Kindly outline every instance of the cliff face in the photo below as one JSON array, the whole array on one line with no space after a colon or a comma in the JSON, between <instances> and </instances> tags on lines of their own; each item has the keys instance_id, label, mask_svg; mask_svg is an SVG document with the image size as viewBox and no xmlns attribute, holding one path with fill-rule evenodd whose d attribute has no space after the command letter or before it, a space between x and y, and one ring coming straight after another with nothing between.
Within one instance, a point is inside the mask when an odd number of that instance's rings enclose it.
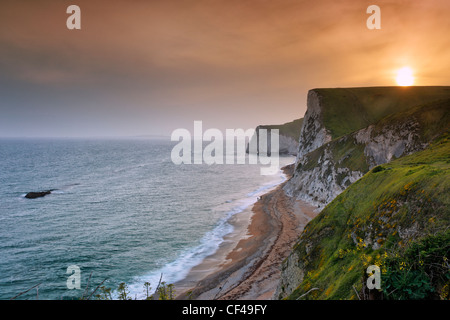
<instances>
[{"instance_id":1,"label":"cliff face","mask_svg":"<svg viewBox=\"0 0 450 320\"><path fill-rule=\"evenodd\" d=\"M299 158L294 176L285 186L285 191L290 195L318 206L323 207L331 201L348 187L362 177L367 171L376 166L423 149L429 144L421 138L420 132L422 127L417 118L411 117L386 126L381 131L377 131L373 125L337 139L332 142L327 143L312 152L306 154Z\"/></svg>"},{"instance_id":2,"label":"cliff face","mask_svg":"<svg viewBox=\"0 0 450 320\"><path fill-rule=\"evenodd\" d=\"M279 135L279 153L282 155L291 155L295 156L299 147L298 141L293 138L293 137L283 135Z\"/></svg>"},{"instance_id":3,"label":"cliff face","mask_svg":"<svg viewBox=\"0 0 450 320\"><path fill-rule=\"evenodd\" d=\"M364 275L369 265L377 265L381 271L381 293L384 299L437 299L448 296L448 291L450 272L447 265L441 265L450 257L450 202L447 194L450 189L450 136L448 131L432 142L426 149L376 167L334 199L321 213L306 226L289 256L283 263L281 277L274 299L350 299L367 298L366 278ZM397 279L404 279L402 283Z\"/></svg>"},{"instance_id":4,"label":"cliff face","mask_svg":"<svg viewBox=\"0 0 450 320\"><path fill-rule=\"evenodd\" d=\"M442 116L447 107L445 104L427 103L421 106L410 105L405 111L395 112L384 117L367 126L333 139L331 131L324 120L324 114L328 105L323 103L324 97L320 91L311 90L308 95L308 106L299 140L299 148L294 176L284 187L285 191L291 196L311 203L322 208L353 183L359 179L373 167L412 153L424 149L432 138L442 132L443 120L437 116L429 121L421 116L426 111L432 109L436 115ZM430 132L429 136L424 136L422 132ZM361 116L367 116L362 111ZM439 122L440 126L435 125Z\"/></svg>"},{"instance_id":5,"label":"cliff face","mask_svg":"<svg viewBox=\"0 0 450 320\"><path fill-rule=\"evenodd\" d=\"M349 284L360 288L362 270L347 274L344 269L353 270L362 253L357 253L339 270L334 269L338 249L354 252L362 243L372 250L381 250L385 242L394 239L400 243L410 241L428 234L426 219L437 219L448 225L448 203L445 191L433 199L433 188L448 178L448 157L442 163L438 153L448 149L448 137L444 139L445 147L433 149L432 144L448 131L450 103L450 87L417 87L406 90L394 88L316 89L308 93L308 105L299 139L299 148L294 175L286 184L284 189L288 195L317 205L322 212L308 224L291 254L283 264L281 279L274 298L296 298L317 286L319 290L308 297L329 298L331 293L336 291L334 298L355 298L353 289ZM430 216L410 218L418 212L426 212ZM427 210L425 201L431 202L434 209ZM388 198L393 206L390 211L385 202ZM337 277L332 282L326 274L333 274ZM331 284L341 281L339 289ZM447 166L444 172L441 176L441 165ZM394 212L400 213L394 217L388 216ZM430 197L424 201L424 194ZM342 295L343 286L346 291Z\"/></svg>"},{"instance_id":6,"label":"cliff face","mask_svg":"<svg viewBox=\"0 0 450 320\"><path fill-rule=\"evenodd\" d=\"M299 146L297 156L297 163L299 163L301 158L311 151L316 149L328 142L332 140L331 134L329 132L325 127L322 118L322 107L320 94L316 90L311 90L308 92L307 103L307 111L306 111L301 130L299 140Z\"/></svg>"},{"instance_id":7,"label":"cliff face","mask_svg":"<svg viewBox=\"0 0 450 320\"><path fill-rule=\"evenodd\" d=\"M261 125L256 128L254 136L252 137L252 141L256 140L258 148L257 150L259 153L259 130L264 129L268 130L268 140L267 149L270 153L271 147L270 132L269 130L275 129L279 129L279 155L291 155L296 156L298 151L299 145L298 141L303 121L303 118L280 125ZM247 148L246 152L249 153L249 146L247 143Z\"/></svg>"}]
</instances>

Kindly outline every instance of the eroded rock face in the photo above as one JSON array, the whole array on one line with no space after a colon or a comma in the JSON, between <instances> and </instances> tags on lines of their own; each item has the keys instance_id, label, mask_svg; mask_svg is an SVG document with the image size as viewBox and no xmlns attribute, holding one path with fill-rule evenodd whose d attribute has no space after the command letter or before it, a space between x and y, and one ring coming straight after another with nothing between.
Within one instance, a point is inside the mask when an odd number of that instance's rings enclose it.
<instances>
[{"instance_id":1,"label":"eroded rock face","mask_svg":"<svg viewBox=\"0 0 450 320\"><path fill-rule=\"evenodd\" d=\"M449 101L434 102L418 106L411 105L407 112L405 108L400 112L386 115L360 129L354 127L354 131L332 139L331 135L323 123L323 106L321 101L320 92L311 90L308 95L308 109L305 116L299 142L299 151L293 176L284 186L285 192L292 197L308 202L319 207L319 212L341 193L370 170L379 165L388 163L393 160L426 149L434 138L441 135L444 130ZM282 263L280 280L273 299L281 299L291 295L301 283L305 274L306 257L318 244L304 243L305 239L300 238L287 259ZM363 243L374 250L379 249L384 238L369 225L363 236ZM420 234L420 227L416 222L406 226L397 226L396 231L402 240L412 239ZM351 233L351 237L355 244L359 243L355 233ZM303 254L296 250L296 246L303 246ZM434 107L432 116L427 112ZM318 233L326 232L325 228Z\"/></svg>"},{"instance_id":2,"label":"eroded rock face","mask_svg":"<svg viewBox=\"0 0 450 320\"><path fill-rule=\"evenodd\" d=\"M261 125L257 126L255 130L255 134L251 137L250 141L247 145L246 149L246 153L254 153L258 154L260 151L264 153L268 152L270 156L272 149L271 142L271 133L273 129L278 130L279 136L279 155L286 155L297 156L298 150L299 148L298 137L301 131L301 126L303 119L298 119L291 122L280 125ZM268 130L266 131L267 137L267 143L265 146L265 141L259 141L260 129ZM257 148L254 150L250 150L250 144L252 144L252 148ZM261 146L264 149L259 150Z\"/></svg>"},{"instance_id":3,"label":"eroded rock face","mask_svg":"<svg viewBox=\"0 0 450 320\"><path fill-rule=\"evenodd\" d=\"M294 251L288 257L283 265L282 276L274 294L273 299L281 299L291 294L302 281L304 277L303 269L299 267L299 258L296 252Z\"/></svg>"},{"instance_id":4,"label":"eroded rock face","mask_svg":"<svg viewBox=\"0 0 450 320\"><path fill-rule=\"evenodd\" d=\"M297 151L299 147L299 145L297 141L296 141L291 137L286 136L282 135L279 135L279 154L282 155L293 155L293 156L297 155Z\"/></svg>"},{"instance_id":5,"label":"eroded rock face","mask_svg":"<svg viewBox=\"0 0 450 320\"><path fill-rule=\"evenodd\" d=\"M304 170L296 170L294 175L285 186L284 189L288 195L307 202L321 209L349 186L363 176L363 172L344 167L340 167L338 163L335 162L333 154L329 146L325 146L322 153L317 161L317 165L310 169ZM302 161L309 161L304 159Z\"/></svg>"},{"instance_id":6,"label":"eroded rock face","mask_svg":"<svg viewBox=\"0 0 450 320\"><path fill-rule=\"evenodd\" d=\"M394 120L390 123L374 124L362 129L331 141L331 136L323 124L321 114L323 110L319 93L311 89L308 95L308 106L299 140L299 152L297 157L295 173L285 186L284 189L288 195L316 206L324 207L349 186L360 178L373 167L426 148L429 143L422 141L420 132L421 128L419 123L414 116Z\"/></svg>"},{"instance_id":7,"label":"eroded rock face","mask_svg":"<svg viewBox=\"0 0 450 320\"><path fill-rule=\"evenodd\" d=\"M321 118L322 112L321 99L319 94L313 90L308 91L307 104L307 111L306 111L303 123L299 140L299 147L297 155L297 164L301 158L308 153L318 148L328 142L332 139L331 135L325 127Z\"/></svg>"},{"instance_id":8,"label":"eroded rock face","mask_svg":"<svg viewBox=\"0 0 450 320\"><path fill-rule=\"evenodd\" d=\"M424 149L429 144L421 142L420 129L420 124L413 118L409 118L401 122L384 127L380 130L377 130L374 125L368 127L358 131L355 135L355 139L356 143L361 143L365 144L365 148L364 152L370 168L390 161L405 155Z\"/></svg>"}]
</instances>

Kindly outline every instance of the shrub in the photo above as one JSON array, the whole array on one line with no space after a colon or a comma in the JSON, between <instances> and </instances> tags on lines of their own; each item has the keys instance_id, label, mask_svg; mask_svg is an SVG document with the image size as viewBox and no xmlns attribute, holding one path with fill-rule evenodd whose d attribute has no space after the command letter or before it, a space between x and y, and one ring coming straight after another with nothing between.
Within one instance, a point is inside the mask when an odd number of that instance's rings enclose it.
<instances>
[{"instance_id":1,"label":"shrub","mask_svg":"<svg viewBox=\"0 0 450 320\"><path fill-rule=\"evenodd\" d=\"M383 168L380 164L378 167L377 165L374 169L373 167L372 173L375 173L385 170L384 167Z\"/></svg>"},{"instance_id":2,"label":"shrub","mask_svg":"<svg viewBox=\"0 0 450 320\"><path fill-rule=\"evenodd\" d=\"M441 297L447 297L446 291L449 285L450 279L450 267L447 261L450 249L450 231L447 231L427 236L410 244L402 253L398 252L392 257L387 259L386 264L387 271L382 276L384 294L387 299L425 299Z\"/></svg>"}]
</instances>

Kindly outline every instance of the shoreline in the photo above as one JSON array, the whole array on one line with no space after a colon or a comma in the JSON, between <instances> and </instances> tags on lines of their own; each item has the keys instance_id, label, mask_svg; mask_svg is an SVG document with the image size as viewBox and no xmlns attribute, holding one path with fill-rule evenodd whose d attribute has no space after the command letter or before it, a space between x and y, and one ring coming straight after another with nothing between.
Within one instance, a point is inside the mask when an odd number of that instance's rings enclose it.
<instances>
[{"instance_id":1,"label":"shoreline","mask_svg":"<svg viewBox=\"0 0 450 320\"><path fill-rule=\"evenodd\" d=\"M234 231L225 237L223 242L216 253L204 259L202 263L192 269L186 278L174 284L178 299L191 299L206 300L221 299L225 300L252 299L271 299L275 291L281 272L280 266L282 262L288 255L301 232L306 224L317 215L316 208L302 201L290 198L283 192L283 187L292 175L293 164L281 168L288 179L263 195L250 207L232 218L230 222L234 227Z\"/></svg>"}]
</instances>

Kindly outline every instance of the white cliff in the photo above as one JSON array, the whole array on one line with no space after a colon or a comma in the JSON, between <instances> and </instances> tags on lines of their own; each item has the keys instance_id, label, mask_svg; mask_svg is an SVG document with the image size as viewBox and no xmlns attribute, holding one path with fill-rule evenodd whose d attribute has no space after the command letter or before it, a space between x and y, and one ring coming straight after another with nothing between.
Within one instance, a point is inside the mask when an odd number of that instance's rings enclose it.
<instances>
[{"instance_id":1,"label":"white cliff","mask_svg":"<svg viewBox=\"0 0 450 320\"><path fill-rule=\"evenodd\" d=\"M323 106L320 94L312 89L308 95L308 107L304 120L299 140L299 150L296 163L296 169L293 176L284 187L287 194L300 200L306 201L313 205L317 206L320 210L373 167L426 148L429 142L424 140L421 134L422 127L417 114L411 113L404 117L389 117L366 127L333 140L329 131L323 123Z\"/></svg>"}]
</instances>

